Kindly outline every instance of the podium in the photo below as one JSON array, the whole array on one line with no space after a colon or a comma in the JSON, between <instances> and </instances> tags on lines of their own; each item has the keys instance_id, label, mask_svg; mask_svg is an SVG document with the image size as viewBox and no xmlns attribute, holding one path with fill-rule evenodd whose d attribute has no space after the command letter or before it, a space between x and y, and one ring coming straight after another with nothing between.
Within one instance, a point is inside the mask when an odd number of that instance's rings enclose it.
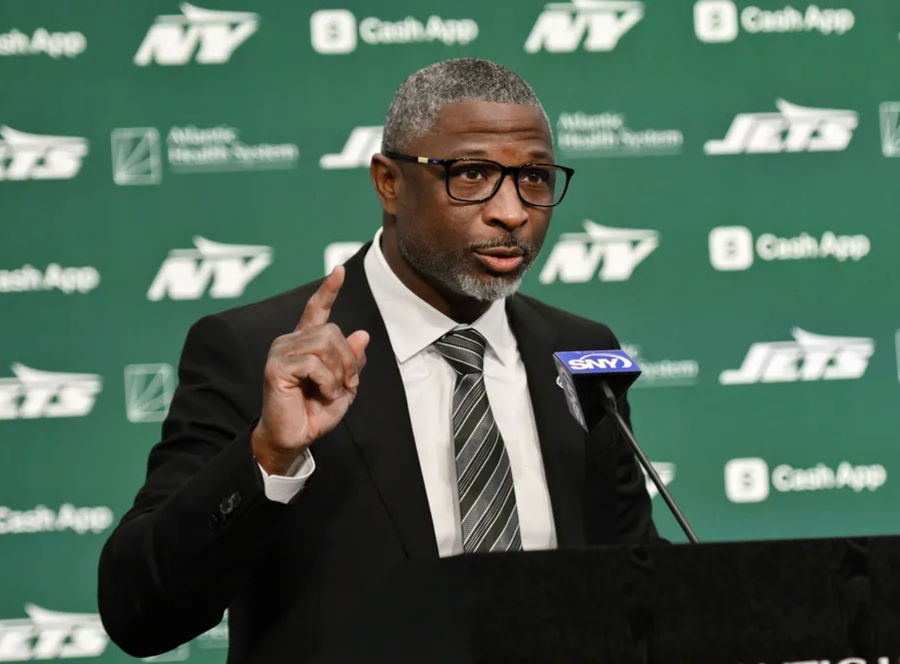
<instances>
[{"instance_id":1,"label":"podium","mask_svg":"<svg viewBox=\"0 0 900 664\"><path fill-rule=\"evenodd\" d=\"M860 537L853 538L684 545L622 546L572 550L473 555L409 564L399 569L370 597L343 632L339 643L328 644L317 662L454 662L584 662L686 664L780 664L790 662L817 664L897 664L900 660L900 537Z\"/></svg>"}]
</instances>

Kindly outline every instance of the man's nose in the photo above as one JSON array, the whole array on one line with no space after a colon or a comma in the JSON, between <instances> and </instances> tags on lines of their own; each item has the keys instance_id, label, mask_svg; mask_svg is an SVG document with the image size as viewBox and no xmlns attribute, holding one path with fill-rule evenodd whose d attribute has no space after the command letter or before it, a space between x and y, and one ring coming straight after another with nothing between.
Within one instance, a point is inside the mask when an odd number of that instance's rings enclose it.
<instances>
[{"instance_id":1,"label":"man's nose","mask_svg":"<svg viewBox=\"0 0 900 664\"><path fill-rule=\"evenodd\" d=\"M524 224L528 218L528 210L518 193L514 180L515 175L507 173L503 176L498 190L493 197L486 202L484 209L485 221L489 223L497 223L502 225L508 230L513 230Z\"/></svg>"}]
</instances>

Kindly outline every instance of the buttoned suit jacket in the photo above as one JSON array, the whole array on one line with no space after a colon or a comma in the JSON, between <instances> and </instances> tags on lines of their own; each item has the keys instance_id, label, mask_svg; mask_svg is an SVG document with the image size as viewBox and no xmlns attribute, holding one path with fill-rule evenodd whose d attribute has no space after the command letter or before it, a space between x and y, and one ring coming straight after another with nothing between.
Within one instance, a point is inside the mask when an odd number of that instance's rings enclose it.
<instances>
[{"instance_id":1,"label":"buttoned suit jacket","mask_svg":"<svg viewBox=\"0 0 900 664\"><path fill-rule=\"evenodd\" d=\"M261 474L251 452L250 435L261 409L264 362L273 339L292 330L319 281L274 297L198 320L187 334L179 369L179 383L158 443L149 454L146 482L103 548L99 572L99 608L109 636L128 653L139 657L165 652L215 626L229 610L229 662L307 662L325 642L341 636L341 624L392 569L408 561L439 556L398 366L383 322L366 280L362 259L368 245L346 263L346 277L330 316L345 334L364 328L371 336L357 397L340 424L312 446L317 468L305 487L289 504L274 503L265 497ZM563 392L556 384L553 351L618 347L610 329L518 294L507 299L507 314L526 372L560 549L656 539L643 477L630 450L608 422L588 436L569 414Z\"/></svg>"}]
</instances>

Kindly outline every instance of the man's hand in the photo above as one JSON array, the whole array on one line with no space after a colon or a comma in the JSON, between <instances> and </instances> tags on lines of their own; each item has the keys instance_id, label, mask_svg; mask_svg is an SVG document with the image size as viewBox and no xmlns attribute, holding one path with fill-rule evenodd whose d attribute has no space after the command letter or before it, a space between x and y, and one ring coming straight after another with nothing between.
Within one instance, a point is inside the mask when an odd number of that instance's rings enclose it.
<instances>
[{"instance_id":1,"label":"man's hand","mask_svg":"<svg viewBox=\"0 0 900 664\"><path fill-rule=\"evenodd\" d=\"M365 364L365 349L370 339L368 332L359 330L346 337L335 324L328 322L332 307L344 279L344 266L337 266L309 300L294 331L274 339L266 361L262 413L251 438L254 457L269 474L283 475L300 455L316 440L334 428L341 420L356 397L360 372Z\"/></svg>"}]
</instances>

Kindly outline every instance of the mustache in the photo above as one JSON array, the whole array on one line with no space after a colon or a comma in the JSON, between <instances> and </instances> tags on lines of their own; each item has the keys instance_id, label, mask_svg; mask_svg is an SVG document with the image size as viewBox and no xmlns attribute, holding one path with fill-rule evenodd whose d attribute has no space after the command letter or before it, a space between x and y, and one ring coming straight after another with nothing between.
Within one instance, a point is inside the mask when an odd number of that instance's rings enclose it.
<instances>
[{"instance_id":1,"label":"mustache","mask_svg":"<svg viewBox=\"0 0 900 664\"><path fill-rule=\"evenodd\" d=\"M469 250L474 251L485 249L503 248L520 250L526 256L531 256L534 252L534 245L524 242L516 236L510 235L509 236L485 242L470 244L468 247Z\"/></svg>"}]
</instances>

